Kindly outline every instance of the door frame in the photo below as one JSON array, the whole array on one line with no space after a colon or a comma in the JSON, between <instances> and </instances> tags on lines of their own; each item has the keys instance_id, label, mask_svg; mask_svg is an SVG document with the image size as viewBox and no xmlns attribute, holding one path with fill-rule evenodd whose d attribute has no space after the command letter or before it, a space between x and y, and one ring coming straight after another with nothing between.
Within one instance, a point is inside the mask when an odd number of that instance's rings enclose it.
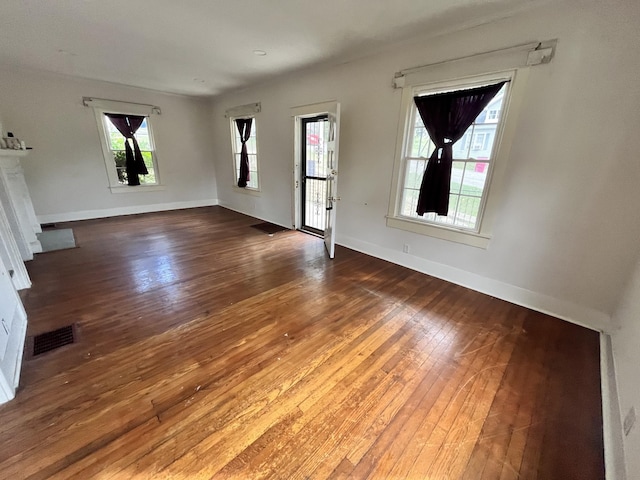
<instances>
[{"instance_id":1,"label":"door frame","mask_svg":"<svg viewBox=\"0 0 640 480\"><path fill-rule=\"evenodd\" d=\"M292 223L297 231L302 228L301 197L299 190L302 187L301 182L301 151L302 119L314 117L321 115L327 115L336 110L338 104L337 100L318 103L294 107L291 108L291 116L293 120L294 138L294 162L292 174Z\"/></svg>"}]
</instances>

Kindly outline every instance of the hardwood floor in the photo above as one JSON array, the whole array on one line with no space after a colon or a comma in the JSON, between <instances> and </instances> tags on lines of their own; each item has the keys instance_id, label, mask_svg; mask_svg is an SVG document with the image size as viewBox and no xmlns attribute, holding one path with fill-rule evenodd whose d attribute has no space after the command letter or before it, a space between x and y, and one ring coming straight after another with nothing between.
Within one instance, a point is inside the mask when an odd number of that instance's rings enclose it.
<instances>
[{"instance_id":1,"label":"hardwood floor","mask_svg":"<svg viewBox=\"0 0 640 480\"><path fill-rule=\"evenodd\" d=\"M257 220L216 207L71 223L80 248L42 254L28 264L34 287L23 294L31 335L76 322L79 342L25 361L17 399L0 407L0 478L119 479L265 478L604 479L598 333L338 246L335 261L326 259L321 239L293 231L269 236L249 227Z\"/></svg>"}]
</instances>

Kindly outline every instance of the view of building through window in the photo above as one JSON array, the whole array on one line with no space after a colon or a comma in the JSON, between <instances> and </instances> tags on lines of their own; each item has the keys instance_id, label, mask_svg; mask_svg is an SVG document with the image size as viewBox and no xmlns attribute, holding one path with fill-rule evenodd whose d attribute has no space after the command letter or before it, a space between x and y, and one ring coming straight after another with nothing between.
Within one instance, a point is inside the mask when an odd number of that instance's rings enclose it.
<instances>
[{"instance_id":1,"label":"view of building through window","mask_svg":"<svg viewBox=\"0 0 640 480\"><path fill-rule=\"evenodd\" d=\"M410 217L430 223L445 225L474 231L478 226L481 205L494 150L494 146L507 85L506 83L496 96L478 116L462 137L453 145L453 165L451 178L449 211L447 216L439 216L434 213L428 213L421 217L417 215L416 208L421 182L428 160L435 147L426 130L414 104L412 104L412 127L410 132L404 157L404 177L400 212L401 216Z\"/></svg>"}]
</instances>

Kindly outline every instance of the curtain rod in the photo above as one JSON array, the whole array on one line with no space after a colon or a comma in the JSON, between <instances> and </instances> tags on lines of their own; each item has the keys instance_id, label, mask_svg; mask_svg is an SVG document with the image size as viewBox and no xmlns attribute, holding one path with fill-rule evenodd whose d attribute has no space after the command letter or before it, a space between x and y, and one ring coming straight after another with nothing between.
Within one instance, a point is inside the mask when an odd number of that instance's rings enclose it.
<instances>
[{"instance_id":1,"label":"curtain rod","mask_svg":"<svg viewBox=\"0 0 640 480\"><path fill-rule=\"evenodd\" d=\"M536 49L541 46L541 42L530 42L532 43L522 44L502 49L498 49L465 56L436 62L406 69L396 72L396 77L416 72L426 68L473 58L500 53L508 53L514 51Z\"/></svg>"},{"instance_id":2,"label":"curtain rod","mask_svg":"<svg viewBox=\"0 0 640 480\"><path fill-rule=\"evenodd\" d=\"M393 83L394 88L403 88L405 84L405 76L421 72L431 68L452 63L492 56L507 56L508 54L527 51L528 52L526 60L523 60L521 66L531 66L549 63L554 56L557 39L542 42L538 41L521 44L510 47L473 54L457 58L449 59L398 71L394 74Z\"/></svg>"},{"instance_id":3,"label":"curtain rod","mask_svg":"<svg viewBox=\"0 0 640 480\"><path fill-rule=\"evenodd\" d=\"M145 107L151 110L151 112L160 115L161 111L160 107L153 105L140 103L115 100L101 98L91 97L83 97L82 100L83 105L87 107L92 107L94 102L98 103L102 102L118 104L132 106L141 107Z\"/></svg>"}]
</instances>

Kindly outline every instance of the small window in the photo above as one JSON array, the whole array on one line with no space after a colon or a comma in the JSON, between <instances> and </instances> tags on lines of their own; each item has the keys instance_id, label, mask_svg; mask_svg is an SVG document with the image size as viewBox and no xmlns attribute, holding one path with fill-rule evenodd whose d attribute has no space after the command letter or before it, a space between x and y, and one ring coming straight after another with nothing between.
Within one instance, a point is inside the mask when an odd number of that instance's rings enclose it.
<instances>
[{"instance_id":1,"label":"small window","mask_svg":"<svg viewBox=\"0 0 640 480\"><path fill-rule=\"evenodd\" d=\"M110 154L111 164L111 168L115 168L118 185L128 185L126 166L125 143L127 140L118 130L106 114L102 114L107 140L107 146ZM139 176L140 185L158 185L157 166L149 117L145 117L142 123L134 135L139 146L148 174ZM133 142L128 140L130 146L133 150Z\"/></svg>"},{"instance_id":2,"label":"small window","mask_svg":"<svg viewBox=\"0 0 640 480\"><path fill-rule=\"evenodd\" d=\"M240 174L240 169L242 142L235 120L241 118L253 118L249 139L246 142L249 164L249 178L245 188L251 190L259 190L259 174L258 163L257 140L257 122L255 117L251 116L245 117L236 117L230 119L235 178L234 183L236 185Z\"/></svg>"}]
</instances>

